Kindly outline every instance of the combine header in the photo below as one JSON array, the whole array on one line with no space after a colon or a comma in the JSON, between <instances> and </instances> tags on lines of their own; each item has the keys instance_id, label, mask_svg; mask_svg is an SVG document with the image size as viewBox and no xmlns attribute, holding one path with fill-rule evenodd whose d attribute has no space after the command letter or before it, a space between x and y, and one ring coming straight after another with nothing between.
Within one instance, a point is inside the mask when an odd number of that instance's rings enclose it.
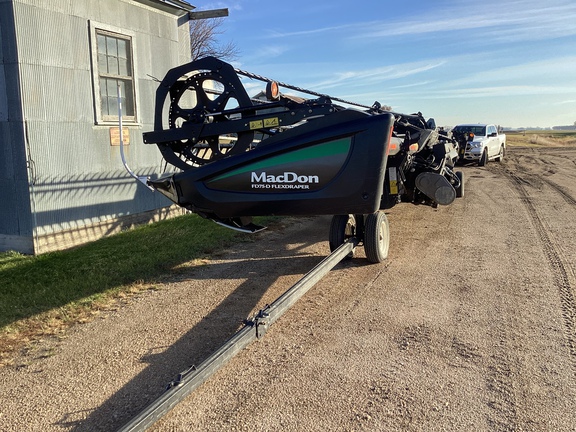
<instances>
[{"instance_id":1,"label":"combine header","mask_svg":"<svg viewBox=\"0 0 576 432\"><path fill-rule=\"evenodd\" d=\"M369 107L313 92L239 70L216 58L207 57L170 70L160 84L156 94L154 130L144 134L144 143L158 145L165 160L180 171L147 180L148 185L177 204L227 227L246 232L255 232L264 228L252 223L252 216L275 215L293 216L334 215L329 232L330 247L333 251L351 236L363 242L369 262L380 262L387 257L389 239L388 222L383 211L401 202L435 206L451 204L462 192L462 174L452 171L458 155L455 141L437 132L433 120L425 121L421 114L406 115L383 110L378 102ZM252 100L247 93L238 75L266 82L266 100ZM281 94L279 86L314 96L308 99Z\"/></svg>"},{"instance_id":2,"label":"combine header","mask_svg":"<svg viewBox=\"0 0 576 432\"><path fill-rule=\"evenodd\" d=\"M144 134L144 142L158 145L165 160L179 170L153 179L137 177L123 161L129 173L177 204L227 227L251 233L264 228L251 223L251 217L261 215L333 215L329 232L330 254L276 300L245 321L245 325L216 351L201 363L180 373L161 395L124 426L122 432L143 431L168 412L252 341L262 338L273 323L341 260L352 255L359 244L364 244L367 260L376 263L385 260L388 254L389 236L388 222L384 211L403 201L434 206L450 204L463 193L462 173L452 171L458 156L455 142L447 136L438 133L432 120L425 121L421 114L407 115L386 111L377 103L369 107L327 96L235 69L230 65L211 56L169 71L157 90L154 131ZM239 75L266 82L266 101L251 100L241 82ZM279 86L316 96L310 100L281 94Z\"/></svg>"}]
</instances>

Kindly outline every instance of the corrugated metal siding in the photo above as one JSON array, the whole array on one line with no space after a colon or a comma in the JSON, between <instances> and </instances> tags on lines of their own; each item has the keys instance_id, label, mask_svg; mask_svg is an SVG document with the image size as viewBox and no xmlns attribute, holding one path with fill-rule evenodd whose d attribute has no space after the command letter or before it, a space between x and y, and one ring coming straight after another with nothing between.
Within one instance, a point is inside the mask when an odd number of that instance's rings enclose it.
<instances>
[{"instance_id":1,"label":"corrugated metal siding","mask_svg":"<svg viewBox=\"0 0 576 432\"><path fill-rule=\"evenodd\" d=\"M14 123L0 122L0 203L0 234L13 236L20 235L32 235L32 224L28 191L28 185L24 147L14 145L14 143L19 142L23 139L20 129L16 128Z\"/></svg>"},{"instance_id":2,"label":"corrugated metal siding","mask_svg":"<svg viewBox=\"0 0 576 432\"><path fill-rule=\"evenodd\" d=\"M6 243L6 239L13 240L25 250L29 250L30 242L26 240L21 241L19 237L26 236L31 239L33 227L30 208L26 159L23 143L23 129L21 119L21 106L19 89L18 64L17 50L15 36L16 29L14 19L12 2L0 2L0 173L0 240L0 246Z\"/></svg>"},{"instance_id":3,"label":"corrugated metal siding","mask_svg":"<svg viewBox=\"0 0 576 432\"><path fill-rule=\"evenodd\" d=\"M179 45L179 63L184 64L190 62L191 56L190 58L191 53L190 38L190 27L188 21L179 26L178 32L179 34L179 39L181 42Z\"/></svg>"},{"instance_id":4,"label":"corrugated metal siding","mask_svg":"<svg viewBox=\"0 0 576 432\"><path fill-rule=\"evenodd\" d=\"M73 21L78 22L79 18L67 16L62 13L55 12L37 7L20 4L15 2L15 15L17 30L19 61L26 64L48 65L63 68L82 67L74 64L75 56L70 54L77 51L76 43L83 39L77 39L79 27L74 28ZM82 66L87 67L87 63Z\"/></svg>"},{"instance_id":5,"label":"corrugated metal siding","mask_svg":"<svg viewBox=\"0 0 576 432\"><path fill-rule=\"evenodd\" d=\"M109 126L95 125L94 101L91 62L90 22L94 21L126 30L133 35L135 70L139 90L138 101L139 124L130 126L130 145L125 149L130 165L140 175L160 173L162 159L157 147L142 144L142 131L152 130L154 97L157 85L148 75L162 78L168 69L186 60L180 46L183 33L178 29L176 17L138 4L121 0L60 1L14 0L14 4L22 94L29 150L36 168L33 189L34 219L37 223L36 235L44 235L167 206L170 202L159 194L153 193L132 179L123 171L118 147L110 147Z\"/></svg>"},{"instance_id":6,"label":"corrugated metal siding","mask_svg":"<svg viewBox=\"0 0 576 432\"><path fill-rule=\"evenodd\" d=\"M0 122L8 122L8 102L6 88L6 81L5 68L3 63L0 63ZM0 59L2 58L0 52ZM1 40L0 45L1 47Z\"/></svg>"}]
</instances>

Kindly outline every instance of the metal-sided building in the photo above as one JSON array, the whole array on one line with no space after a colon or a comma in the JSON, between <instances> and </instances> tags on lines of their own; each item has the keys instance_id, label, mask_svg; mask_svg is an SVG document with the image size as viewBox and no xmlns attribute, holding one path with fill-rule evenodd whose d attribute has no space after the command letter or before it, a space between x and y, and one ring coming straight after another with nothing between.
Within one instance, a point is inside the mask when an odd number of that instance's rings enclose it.
<instances>
[{"instance_id":1,"label":"metal-sided building","mask_svg":"<svg viewBox=\"0 0 576 432\"><path fill-rule=\"evenodd\" d=\"M0 0L0 250L13 250L30 254L65 248L98 238L136 223L167 217L173 210L169 201L128 176L122 165L119 144L117 87L122 88L123 124L126 158L139 176L160 172L162 159L156 147L143 144L142 132L152 130L154 97L158 84L153 77L161 79L170 68L190 61L189 14L194 7L183 0Z\"/></svg>"}]
</instances>

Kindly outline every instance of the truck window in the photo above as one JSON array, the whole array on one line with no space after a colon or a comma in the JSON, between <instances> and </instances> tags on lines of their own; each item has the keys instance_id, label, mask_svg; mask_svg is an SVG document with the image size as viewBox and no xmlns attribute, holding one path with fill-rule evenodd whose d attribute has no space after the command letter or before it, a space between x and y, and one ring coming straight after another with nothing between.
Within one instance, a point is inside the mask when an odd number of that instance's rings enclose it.
<instances>
[{"instance_id":1,"label":"truck window","mask_svg":"<svg viewBox=\"0 0 576 432\"><path fill-rule=\"evenodd\" d=\"M479 135L484 136L486 133L486 127L484 126L468 125L470 126L455 126L454 131L463 133L467 133L471 132L475 135Z\"/></svg>"}]
</instances>

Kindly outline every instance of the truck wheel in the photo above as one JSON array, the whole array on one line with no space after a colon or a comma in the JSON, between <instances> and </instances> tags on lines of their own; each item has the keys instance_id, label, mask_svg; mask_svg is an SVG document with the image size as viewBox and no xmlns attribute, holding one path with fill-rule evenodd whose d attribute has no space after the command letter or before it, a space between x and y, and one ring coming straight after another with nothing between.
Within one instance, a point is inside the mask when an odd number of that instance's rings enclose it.
<instances>
[{"instance_id":1,"label":"truck wheel","mask_svg":"<svg viewBox=\"0 0 576 432\"><path fill-rule=\"evenodd\" d=\"M504 146L501 146L499 154L495 159L497 162L501 162L504 158L505 153L505 149Z\"/></svg>"},{"instance_id":2,"label":"truck wheel","mask_svg":"<svg viewBox=\"0 0 576 432\"><path fill-rule=\"evenodd\" d=\"M479 166L484 166L486 165L488 160L488 156L487 149L484 149L484 150L480 159L478 163Z\"/></svg>"},{"instance_id":3,"label":"truck wheel","mask_svg":"<svg viewBox=\"0 0 576 432\"><path fill-rule=\"evenodd\" d=\"M462 171L456 171L455 174L458 178L460 182L460 186L455 189L456 191L456 197L459 198L464 197L464 175Z\"/></svg>"},{"instance_id":4,"label":"truck wheel","mask_svg":"<svg viewBox=\"0 0 576 432\"><path fill-rule=\"evenodd\" d=\"M369 262L374 263L381 263L386 259L388 255L390 236L388 220L384 212L377 212L372 214L367 215L365 223L364 243L365 253Z\"/></svg>"},{"instance_id":5,"label":"truck wheel","mask_svg":"<svg viewBox=\"0 0 576 432\"><path fill-rule=\"evenodd\" d=\"M357 226L356 217L353 215L334 215L331 221L329 236L329 241L330 251L332 252L344 243L347 239L356 235L357 231ZM354 250L347 255L347 259L353 258L355 250Z\"/></svg>"}]
</instances>

